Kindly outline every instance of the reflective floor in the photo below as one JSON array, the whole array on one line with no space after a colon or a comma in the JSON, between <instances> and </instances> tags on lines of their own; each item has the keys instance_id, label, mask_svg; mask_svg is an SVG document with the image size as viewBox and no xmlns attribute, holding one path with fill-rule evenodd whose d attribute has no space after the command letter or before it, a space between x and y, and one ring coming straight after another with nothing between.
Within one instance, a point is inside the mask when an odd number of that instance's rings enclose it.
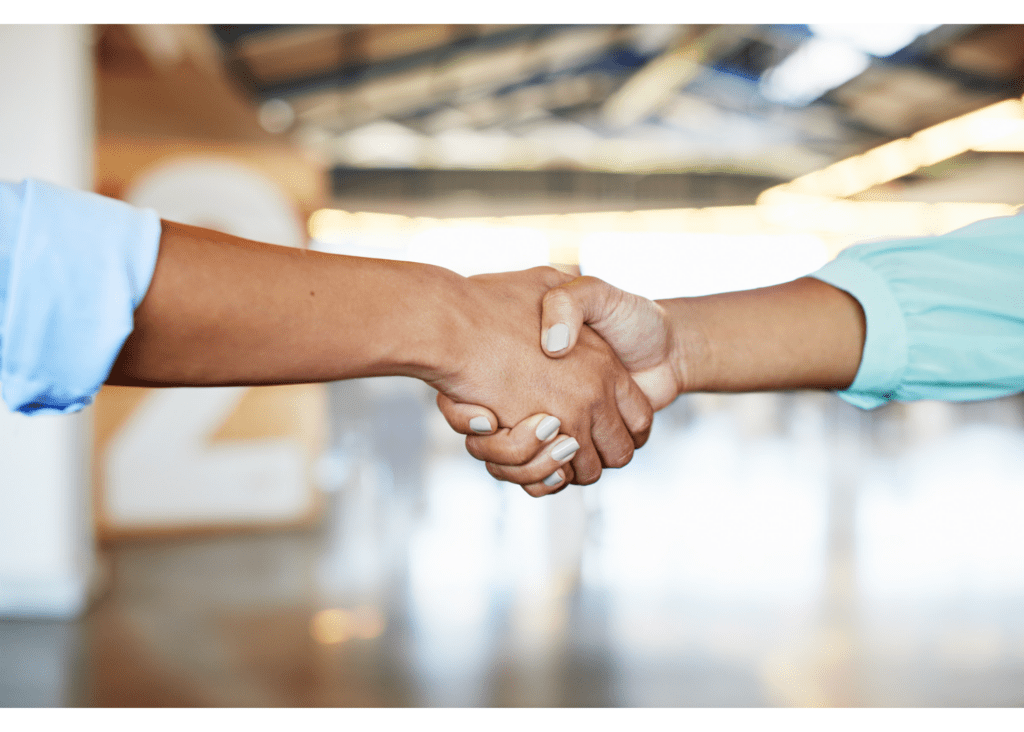
<instances>
[{"instance_id":1,"label":"reflective floor","mask_svg":"<svg viewBox=\"0 0 1024 732\"><path fill-rule=\"evenodd\" d=\"M625 469L608 472L600 483L539 500L490 478L435 412L431 392L417 381L384 379L331 385L334 449L320 468L324 482L335 489L320 530L127 545L108 550L111 588L84 619L70 624L0 621L0 706L624 706L1021 706L1024 699L1024 415L1020 398L962 405L919 403L861 413L828 393L686 396L658 415L651 441Z\"/></svg>"}]
</instances>

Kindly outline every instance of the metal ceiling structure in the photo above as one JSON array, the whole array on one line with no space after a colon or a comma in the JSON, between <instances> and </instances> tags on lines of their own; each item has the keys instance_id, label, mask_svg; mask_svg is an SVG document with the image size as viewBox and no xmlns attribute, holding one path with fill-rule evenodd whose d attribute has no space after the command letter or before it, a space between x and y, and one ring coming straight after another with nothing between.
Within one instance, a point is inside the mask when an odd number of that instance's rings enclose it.
<instances>
[{"instance_id":1,"label":"metal ceiling structure","mask_svg":"<svg viewBox=\"0 0 1024 732\"><path fill-rule=\"evenodd\" d=\"M337 164L371 167L517 167L483 155L476 166L468 153L457 164L400 159L361 162L345 154L345 137L374 124L408 130L407 139L434 137L453 130L509 141L539 133L572 137L643 141L664 149L666 163L677 171L687 161L721 164L734 170L794 175L987 104L1024 93L1024 26L937 26L885 57L871 56L863 72L803 104L786 104L766 98L764 80L815 34L809 26L452 25L388 26L211 26L232 76L259 102L283 106L281 127L299 131L329 148ZM587 158L569 153L560 162L589 169Z\"/></svg>"},{"instance_id":2,"label":"metal ceiling structure","mask_svg":"<svg viewBox=\"0 0 1024 732\"><path fill-rule=\"evenodd\" d=\"M391 171L390 179L445 173L432 184L435 189L461 178L485 187L499 178L472 175L479 171L517 173L523 180L544 171L548 190L564 186L619 190L655 173L706 179L698 185L644 184L670 197L749 200L760 189L792 179L935 124L1024 93L1024 25L832 26L796 25L257 25L181 27L179 47L201 48L204 63L214 62L257 108L263 129L296 142L334 172L335 182L375 181L373 170ZM159 56L161 44L172 46L170 26L135 26L150 57ZM756 183L730 191L715 180L745 178ZM793 69L814 83L797 90L792 87ZM406 193L424 188L405 184Z\"/></svg>"}]
</instances>

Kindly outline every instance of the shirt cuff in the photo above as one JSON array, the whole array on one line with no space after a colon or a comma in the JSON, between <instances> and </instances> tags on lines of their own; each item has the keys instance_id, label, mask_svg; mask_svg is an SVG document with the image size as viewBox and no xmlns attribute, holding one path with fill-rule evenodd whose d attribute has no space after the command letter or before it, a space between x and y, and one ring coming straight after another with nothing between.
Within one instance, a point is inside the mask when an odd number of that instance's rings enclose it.
<instances>
[{"instance_id":1,"label":"shirt cuff","mask_svg":"<svg viewBox=\"0 0 1024 732\"><path fill-rule=\"evenodd\" d=\"M859 260L842 255L830 262L816 272L810 275L852 295L864 310L866 322L866 335L861 362L854 380L848 389L838 392L839 396L852 405L865 409L871 409L891 401L901 383L908 364L908 340L904 314L884 278L873 269Z\"/></svg>"},{"instance_id":2,"label":"shirt cuff","mask_svg":"<svg viewBox=\"0 0 1024 732\"><path fill-rule=\"evenodd\" d=\"M22 205L11 257L6 309L3 315L3 335L0 380L4 399L11 409L25 413L63 413L76 411L89 404L107 377L124 342L134 327L134 311L145 296L156 264L161 228L158 214L101 196L62 188L31 179L22 183Z\"/></svg>"}]
</instances>

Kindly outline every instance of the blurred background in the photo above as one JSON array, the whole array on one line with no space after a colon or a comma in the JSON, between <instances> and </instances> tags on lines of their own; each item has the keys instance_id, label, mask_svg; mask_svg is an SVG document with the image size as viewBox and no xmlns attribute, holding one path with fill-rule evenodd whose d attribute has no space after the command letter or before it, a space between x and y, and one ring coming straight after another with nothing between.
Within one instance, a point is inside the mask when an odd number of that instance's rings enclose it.
<instances>
[{"instance_id":1,"label":"blurred background","mask_svg":"<svg viewBox=\"0 0 1024 732\"><path fill-rule=\"evenodd\" d=\"M417 381L386 378L324 385L192 390L104 389L93 408L67 418L0 416L0 706L679 706L1017 706L1024 702L1024 418L1020 397L968 404L912 403L861 412L825 392L685 396L657 415L651 440L626 468L540 501L490 477L436 412L431 389ZM0 26L0 176L13 181L31 175L155 208L163 217L274 243L336 253L431 262L468 275L550 264L653 297L694 295L774 284L810 273L857 240L941 233L989 216L1012 215L1024 201L1024 25L437 25L192 25Z\"/></svg>"}]
</instances>

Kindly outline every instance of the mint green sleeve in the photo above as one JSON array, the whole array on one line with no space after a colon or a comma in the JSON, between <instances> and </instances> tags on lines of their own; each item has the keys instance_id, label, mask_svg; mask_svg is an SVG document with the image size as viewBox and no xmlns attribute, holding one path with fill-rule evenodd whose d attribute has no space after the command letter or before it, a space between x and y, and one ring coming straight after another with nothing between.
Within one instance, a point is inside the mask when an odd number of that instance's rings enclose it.
<instances>
[{"instance_id":1,"label":"mint green sleeve","mask_svg":"<svg viewBox=\"0 0 1024 732\"><path fill-rule=\"evenodd\" d=\"M855 380L840 396L851 404L868 410L892 400L906 401L919 400L967 401L993 398L1024 391L1024 214L984 220L945 235L867 243L849 247L812 276L851 294L859 301L866 315L867 332L863 355Z\"/></svg>"}]
</instances>

